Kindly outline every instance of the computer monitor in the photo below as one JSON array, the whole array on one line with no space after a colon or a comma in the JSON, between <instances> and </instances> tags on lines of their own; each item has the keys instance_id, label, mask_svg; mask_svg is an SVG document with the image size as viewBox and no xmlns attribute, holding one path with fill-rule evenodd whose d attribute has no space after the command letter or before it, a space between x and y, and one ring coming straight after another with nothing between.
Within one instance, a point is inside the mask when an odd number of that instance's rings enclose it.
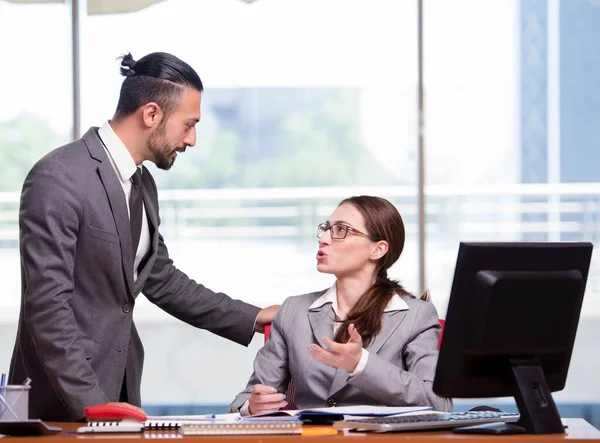
<instances>
[{"instance_id":1,"label":"computer monitor","mask_svg":"<svg viewBox=\"0 0 600 443\"><path fill-rule=\"evenodd\" d=\"M564 429L551 392L564 389L577 328L593 249L592 243L460 243L433 388L438 395L451 398L515 397L520 416L519 422L511 424L484 425L460 430L466 432L507 433L563 433Z\"/></svg>"}]
</instances>

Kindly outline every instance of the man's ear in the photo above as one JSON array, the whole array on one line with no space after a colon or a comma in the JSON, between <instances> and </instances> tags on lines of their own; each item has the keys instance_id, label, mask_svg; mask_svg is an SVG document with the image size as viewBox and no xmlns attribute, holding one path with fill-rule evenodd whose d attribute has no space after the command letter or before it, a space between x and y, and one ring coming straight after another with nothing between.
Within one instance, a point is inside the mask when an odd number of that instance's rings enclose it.
<instances>
[{"instance_id":1,"label":"man's ear","mask_svg":"<svg viewBox=\"0 0 600 443\"><path fill-rule=\"evenodd\" d=\"M142 111L143 123L145 127L149 129L158 127L163 117L163 112L159 105L154 102L150 102L142 106Z\"/></svg>"},{"instance_id":2,"label":"man's ear","mask_svg":"<svg viewBox=\"0 0 600 443\"><path fill-rule=\"evenodd\" d=\"M379 260L382 257L387 253L389 249L389 245L387 241L383 240L376 242L372 250L371 257L371 259L375 260Z\"/></svg>"}]
</instances>

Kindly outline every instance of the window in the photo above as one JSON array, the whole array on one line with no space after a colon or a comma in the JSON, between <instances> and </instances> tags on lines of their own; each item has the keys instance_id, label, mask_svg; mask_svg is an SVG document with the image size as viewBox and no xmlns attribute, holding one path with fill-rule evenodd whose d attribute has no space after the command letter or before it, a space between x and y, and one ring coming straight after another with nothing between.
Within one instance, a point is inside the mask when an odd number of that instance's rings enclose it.
<instances>
[{"instance_id":1,"label":"window","mask_svg":"<svg viewBox=\"0 0 600 443\"><path fill-rule=\"evenodd\" d=\"M391 275L400 278L408 288L417 291L416 180L416 5L389 0L373 4L362 1L260 1L250 4L240 1L169 0L132 14L89 16L83 21L83 126L100 125L114 114L121 82L116 57L129 50L136 59L152 51L167 51L180 57L197 70L205 86L196 147L188 149L169 172L152 169L158 184L161 203L162 231L175 263L193 278L216 290L261 306L280 303L288 296L324 289L332 284L333 277L316 272L316 224L325 221L340 200L353 194L387 192L403 213L409 233L405 253ZM249 351L205 332L190 329L143 300L136 304L136 321L147 351L142 391L144 403L227 404L246 386L255 352L262 343L262 336L256 336Z\"/></svg>"},{"instance_id":2,"label":"window","mask_svg":"<svg viewBox=\"0 0 600 443\"><path fill-rule=\"evenodd\" d=\"M20 263L18 245L18 212L19 194L27 172L39 158L52 149L65 143L70 139L72 118L70 29L68 7L60 4L41 4L23 5L10 3L0 0L0 42L18 42L18 44L2 44L3 67L0 71L0 157L3 166L0 176L0 280L4 283L0 300L0 322L3 333L0 339L0 365L4 371L8 368L14 340L20 304Z\"/></svg>"},{"instance_id":3,"label":"window","mask_svg":"<svg viewBox=\"0 0 600 443\"><path fill-rule=\"evenodd\" d=\"M102 124L114 114L121 82L117 57L130 51L136 59L158 50L177 55L197 70L205 85L197 145L185 153L170 172L152 170L159 187L163 236L177 265L195 279L213 289L261 306L283 302L286 297L329 287L334 279L315 270L316 228L343 198L361 193L385 196L398 206L407 227L406 251L390 273L412 292L418 292L417 117L417 2L346 0L205 0L168 0L128 14L81 15L82 130ZM598 239L600 182L598 141L600 54L595 47L600 9L595 1L522 0L428 0L424 5L425 174L426 186L426 279L439 315L444 318L459 241L593 241ZM6 296L0 299L0 321L5 332L0 341L0 366L8 367L18 317L20 288L17 216L20 187L28 170L43 154L71 139L73 115L71 89L70 10L62 3L19 4L0 0L0 40L20 43L3 46L7 68L0 72L0 158L4 162L0 182L0 276ZM263 336L256 336L249 350L181 323L139 297L134 314L147 352L142 390L144 405L162 404L225 405L244 387ZM589 360L600 315L600 273L594 254L567 388L556 400L596 401L599 393L588 383L597 366Z\"/></svg>"},{"instance_id":4,"label":"window","mask_svg":"<svg viewBox=\"0 0 600 443\"><path fill-rule=\"evenodd\" d=\"M592 2L524 1L520 2L463 0L450 3L435 0L426 2L424 21L426 109L427 199L428 226L426 263L428 282L434 294L449 297L459 241L596 241L598 234L598 159L596 122L600 117L600 100L596 94L600 69L600 58L589 42L598 32L595 24L600 17L600 8ZM596 401L598 394L589 384L597 367L589 359L600 320L598 260L593 255L574 353L565 390L554 397L559 401ZM438 304L445 308L447 302L437 298Z\"/></svg>"}]
</instances>

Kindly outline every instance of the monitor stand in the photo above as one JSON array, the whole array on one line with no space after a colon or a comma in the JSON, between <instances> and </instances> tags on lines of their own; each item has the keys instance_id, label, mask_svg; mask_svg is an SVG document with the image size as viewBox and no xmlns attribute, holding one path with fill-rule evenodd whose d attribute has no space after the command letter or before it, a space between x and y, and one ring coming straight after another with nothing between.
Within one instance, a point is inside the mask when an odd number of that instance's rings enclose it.
<instances>
[{"instance_id":1,"label":"monitor stand","mask_svg":"<svg viewBox=\"0 0 600 443\"><path fill-rule=\"evenodd\" d=\"M462 433L495 434L518 434L522 433L535 434L556 434L565 432L559 413L548 386L542 369L537 359L511 359L512 368L516 383L517 390L515 397L520 416L519 421L512 423L500 423L454 428L454 432Z\"/></svg>"}]
</instances>

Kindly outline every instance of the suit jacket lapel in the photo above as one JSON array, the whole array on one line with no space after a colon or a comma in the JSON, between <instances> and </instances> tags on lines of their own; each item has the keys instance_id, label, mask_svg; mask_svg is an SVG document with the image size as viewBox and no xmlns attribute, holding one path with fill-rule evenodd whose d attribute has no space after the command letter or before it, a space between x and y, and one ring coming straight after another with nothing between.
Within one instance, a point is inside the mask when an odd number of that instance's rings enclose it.
<instances>
[{"instance_id":1,"label":"suit jacket lapel","mask_svg":"<svg viewBox=\"0 0 600 443\"><path fill-rule=\"evenodd\" d=\"M399 326L406 315L406 311L394 311L392 312L387 312L383 313L381 331L369 345L366 349L371 353L377 353Z\"/></svg>"},{"instance_id":2,"label":"suit jacket lapel","mask_svg":"<svg viewBox=\"0 0 600 443\"><path fill-rule=\"evenodd\" d=\"M312 309L308 311L308 319L314 336L322 348L326 348L326 344L324 343L323 338L332 338L333 328L332 320L334 316L334 313L330 303L328 303L320 307Z\"/></svg>"},{"instance_id":3,"label":"suit jacket lapel","mask_svg":"<svg viewBox=\"0 0 600 443\"><path fill-rule=\"evenodd\" d=\"M151 196L149 190L153 188L153 185L150 177L150 173L147 168L143 167L142 181L143 185L142 189L143 201L145 209L150 226L152 236L151 241L151 249L153 245L152 240L158 231L158 208L156 207L154 199Z\"/></svg>"},{"instance_id":4,"label":"suit jacket lapel","mask_svg":"<svg viewBox=\"0 0 600 443\"><path fill-rule=\"evenodd\" d=\"M328 393L328 397L332 396L346 386L348 382L349 376L345 370L337 368L330 388Z\"/></svg>"},{"instance_id":5,"label":"suit jacket lapel","mask_svg":"<svg viewBox=\"0 0 600 443\"><path fill-rule=\"evenodd\" d=\"M142 177L142 192L144 207L149 226L150 236L150 248L146 257L142 260L143 268L139 269L138 277L135 283L135 295L142 289L143 285L146 281L148 275L153 264L153 257L158 244L158 209L155 203L155 201L150 194L150 189L153 189L153 185L150 178L148 170L144 166Z\"/></svg>"},{"instance_id":6,"label":"suit jacket lapel","mask_svg":"<svg viewBox=\"0 0 600 443\"><path fill-rule=\"evenodd\" d=\"M308 310L308 318L314 337L322 348L327 349L327 346L323 340L325 338L333 339L333 319L335 315L330 303L327 303L319 307ZM323 371L327 372L327 377L332 379L332 386L342 384L345 382L338 379L345 374L340 374L340 370L333 367L324 366ZM347 375L345 377L347 380Z\"/></svg>"},{"instance_id":7,"label":"suit jacket lapel","mask_svg":"<svg viewBox=\"0 0 600 443\"><path fill-rule=\"evenodd\" d=\"M97 133L97 128L92 128L82 137L92 157L99 161L98 172L108 198L117 230L120 240L123 267L131 297L134 293L133 276L133 267L134 259L132 249L132 243L127 204L124 193L118 178L107 156L102 142Z\"/></svg>"}]
</instances>

